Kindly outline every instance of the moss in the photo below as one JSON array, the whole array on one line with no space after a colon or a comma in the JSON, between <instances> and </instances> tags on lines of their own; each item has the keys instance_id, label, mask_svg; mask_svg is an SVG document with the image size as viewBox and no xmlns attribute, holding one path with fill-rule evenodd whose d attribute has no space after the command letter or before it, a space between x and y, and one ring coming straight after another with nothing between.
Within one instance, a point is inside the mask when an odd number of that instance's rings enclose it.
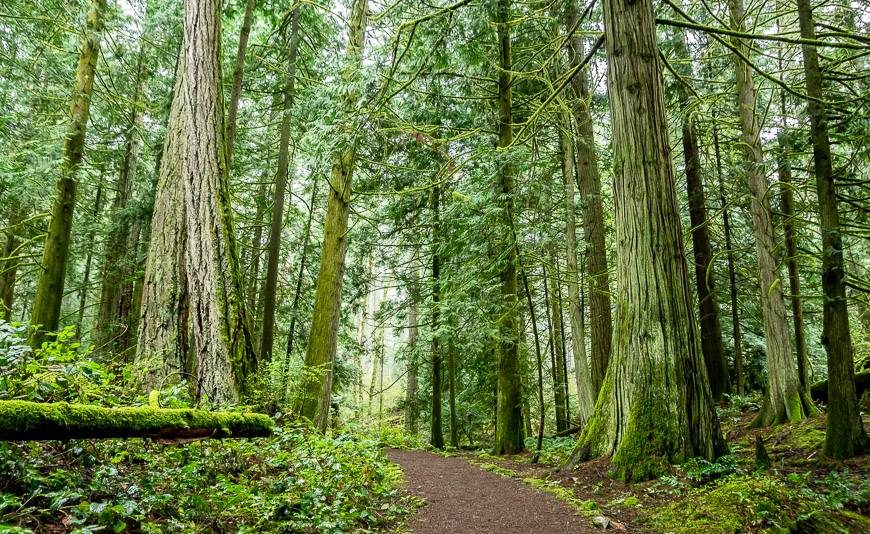
<instances>
[{"instance_id":1,"label":"moss","mask_svg":"<svg viewBox=\"0 0 870 534\"><path fill-rule=\"evenodd\" d=\"M471 462L476 465L481 469L485 471L494 473L503 476L507 478L512 478L518 476L518 474L516 471L506 468L490 463L483 463Z\"/></svg>"},{"instance_id":2,"label":"moss","mask_svg":"<svg viewBox=\"0 0 870 534\"><path fill-rule=\"evenodd\" d=\"M677 436L666 423L673 417L668 413L660 400L640 398L633 403L624 435L613 458L611 475L627 482L648 480L669 472L671 463L681 463L684 459L673 440Z\"/></svg>"},{"instance_id":3,"label":"moss","mask_svg":"<svg viewBox=\"0 0 870 534\"><path fill-rule=\"evenodd\" d=\"M569 489L562 486L557 481L546 481L539 478L523 478L524 483L534 487L552 495L561 501L567 504L580 513L599 512L600 508L596 502L592 500L584 500L579 498Z\"/></svg>"},{"instance_id":4,"label":"moss","mask_svg":"<svg viewBox=\"0 0 870 534\"><path fill-rule=\"evenodd\" d=\"M738 532L774 533L785 532L847 532L870 531L870 520L847 512L826 510L822 504L798 493L781 482L770 477L757 475L732 477L690 492L686 498L659 509L650 517L650 526L657 531L680 533L728 534Z\"/></svg>"},{"instance_id":5,"label":"moss","mask_svg":"<svg viewBox=\"0 0 870 534\"><path fill-rule=\"evenodd\" d=\"M181 438L212 437L216 438L268 436L271 432L272 420L266 415L231 412L213 412L185 409L163 409L148 407L107 408L89 405L61 403L39 403L23 401L0 401L0 439L10 440L61 439L148 437Z\"/></svg>"}]
</instances>

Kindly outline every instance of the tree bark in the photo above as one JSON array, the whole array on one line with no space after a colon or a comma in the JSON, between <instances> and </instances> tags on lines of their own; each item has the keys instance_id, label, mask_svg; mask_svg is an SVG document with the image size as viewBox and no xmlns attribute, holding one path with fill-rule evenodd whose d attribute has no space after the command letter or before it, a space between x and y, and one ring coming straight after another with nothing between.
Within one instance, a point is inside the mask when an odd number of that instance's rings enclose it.
<instances>
[{"instance_id":1,"label":"tree bark","mask_svg":"<svg viewBox=\"0 0 870 534\"><path fill-rule=\"evenodd\" d=\"M794 422L801 421L812 408L812 402L801 390L791 350L791 342L780 278L777 271L777 261L775 255L774 230L768 194L769 184L765 171L761 141L761 125L755 110L756 98L750 66L735 56L738 104L746 166L745 172L751 198L750 209L755 237L759 276L762 314L765 328L765 338L768 368L768 390L764 405L753 424L760 425L789 421ZM742 0L728 0L732 26L738 31L743 31L745 14ZM732 40L739 51L748 57L749 47L739 37Z\"/></svg>"},{"instance_id":2,"label":"tree bark","mask_svg":"<svg viewBox=\"0 0 870 534\"><path fill-rule=\"evenodd\" d=\"M36 291L31 318L31 333L29 345L39 347L45 338L45 333L58 330L64 288L65 277L76 197L77 175L85 151L85 139L97 62L100 52L100 42L104 27L104 19L107 8L106 0L92 0L79 56L75 84L69 110L70 122L64 145L64 161L61 171L61 176L57 183Z\"/></svg>"},{"instance_id":3,"label":"tree bark","mask_svg":"<svg viewBox=\"0 0 870 534\"><path fill-rule=\"evenodd\" d=\"M824 295L822 344L826 348L828 371L828 406L825 454L838 459L853 457L867 451L870 446L870 441L863 428L855 390L853 353L846 296L846 277L836 189L833 172L825 106L822 91L822 75L816 46L804 44L802 48L807 90L814 163L822 239L822 282ZM809 0L797 0L801 35L804 39L815 39L815 33L812 6Z\"/></svg>"},{"instance_id":4,"label":"tree bark","mask_svg":"<svg viewBox=\"0 0 870 534\"><path fill-rule=\"evenodd\" d=\"M3 252L4 261L0 261L0 306L2 306L2 317L4 321L10 322L12 318L17 272L19 261L17 257L20 245L19 240L19 227L24 219L24 212L22 208L18 207L11 210L6 231L6 241Z\"/></svg>"},{"instance_id":5,"label":"tree bark","mask_svg":"<svg viewBox=\"0 0 870 534\"><path fill-rule=\"evenodd\" d=\"M723 350L719 304L716 294L715 273L713 266L713 254L709 236L705 194L698 143L697 126L692 114L690 97L683 83L679 80L675 80L674 87L678 96L681 114L681 130L693 248L695 278L698 294L701 340L701 347L703 353L714 400L721 400L730 387L727 363ZM685 33L679 32L674 37L674 46L677 58L684 61L677 67L681 76L691 76L690 56L685 40Z\"/></svg>"},{"instance_id":6,"label":"tree bark","mask_svg":"<svg viewBox=\"0 0 870 534\"><path fill-rule=\"evenodd\" d=\"M355 141L351 140L335 155L331 176L323 243L308 347L304 365L302 383L296 405L296 413L309 419L323 431L327 427L331 396L341 299L341 290L344 272L353 171L356 151ZM348 21L349 25L348 62L342 77L348 84L361 68L367 15L367 0L354 0ZM357 101L355 91L351 89L345 94L343 104L349 113Z\"/></svg>"},{"instance_id":7,"label":"tree bark","mask_svg":"<svg viewBox=\"0 0 870 534\"><path fill-rule=\"evenodd\" d=\"M522 398L516 312L518 296L516 270L517 257L515 239L512 235L514 182L512 165L508 161L500 163L498 174L498 190L503 200L501 225L504 244L509 247L501 271L501 311L499 321L500 335L498 357L495 454L515 454L524 451L522 420ZM496 8L499 57L498 82L498 113L499 125L498 148L507 149L513 143L511 90L512 80L511 40L509 22L510 0L498 0Z\"/></svg>"},{"instance_id":8,"label":"tree bark","mask_svg":"<svg viewBox=\"0 0 870 534\"><path fill-rule=\"evenodd\" d=\"M237 124L237 115L243 80L245 59L248 42L253 20L253 16L256 0L247 0L242 26L240 30L239 41L234 67L227 117L226 136L226 164L228 171L232 169L232 160L236 138Z\"/></svg>"},{"instance_id":9,"label":"tree bark","mask_svg":"<svg viewBox=\"0 0 870 534\"><path fill-rule=\"evenodd\" d=\"M694 314L676 195L667 129L652 0L605 0L604 7L605 32L609 69L608 89L613 130L615 213L618 289L614 350L593 416L582 433L572 461L612 454L612 474L625 480L643 480L656 477L674 464L696 455L711 459L726 451L713 404Z\"/></svg>"},{"instance_id":10,"label":"tree bark","mask_svg":"<svg viewBox=\"0 0 870 534\"><path fill-rule=\"evenodd\" d=\"M584 69L571 80L576 99L574 113L578 136L575 145L576 171L581 203L584 239L586 244L585 257L589 283L588 289L590 308L592 397L594 402L601 388L610 357L613 332L612 327L609 275L605 242L605 232L601 183L595 146L592 116L588 108L591 98L589 91L588 70ZM578 31L569 42L571 65L578 66L586 54ZM571 0L566 19L566 26L570 29L575 25L578 18L577 0Z\"/></svg>"},{"instance_id":11,"label":"tree bark","mask_svg":"<svg viewBox=\"0 0 870 534\"><path fill-rule=\"evenodd\" d=\"M279 146L278 163L274 194L274 203L268 243L267 266L263 305L263 323L261 340L260 357L265 361L270 361L272 354L274 334L278 271L280 252L281 233L283 226L284 199L288 181L290 136L293 102L295 94L295 75L299 36L299 10L297 6L291 14L291 29L286 80L283 95L283 111Z\"/></svg>"}]
</instances>

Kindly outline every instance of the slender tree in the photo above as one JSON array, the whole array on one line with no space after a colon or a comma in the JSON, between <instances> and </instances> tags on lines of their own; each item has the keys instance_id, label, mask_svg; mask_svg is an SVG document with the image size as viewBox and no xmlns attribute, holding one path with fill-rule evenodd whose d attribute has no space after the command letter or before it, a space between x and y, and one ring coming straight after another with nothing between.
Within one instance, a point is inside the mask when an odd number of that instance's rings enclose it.
<instances>
[{"instance_id":1,"label":"slender tree","mask_svg":"<svg viewBox=\"0 0 870 534\"><path fill-rule=\"evenodd\" d=\"M514 182L512 164L508 161L501 161L498 172L498 190L503 202L502 211L503 234L509 247L501 271L501 290L502 308L499 320L499 330L500 334L498 356L495 454L514 454L524 450L522 420L522 401L516 313L518 297L516 271L517 253L511 231L513 227L513 206ZM499 56L498 81L498 109L499 133L497 146L502 149L510 147L513 141L512 116L511 36L509 22L510 0L498 0L496 7L496 20Z\"/></svg>"},{"instance_id":2,"label":"slender tree","mask_svg":"<svg viewBox=\"0 0 870 534\"><path fill-rule=\"evenodd\" d=\"M71 234L76 198L77 176L85 152L85 140L97 63L100 53L100 43L104 27L104 20L107 8L106 0L92 0L79 56L75 82L69 110L70 122L64 145L64 160L61 170L61 176L57 183L35 296L31 318L31 335L29 341L32 346L41 346L45 333L58 330Z\"/></svg>"},{"instance_id":3,"label":"slender tree","mask_svg":"<svg viewBox=\"0 0 870 534\"><path fill-rule=\"evenodd\" d=\"M356 153L356 140L350 140L335 154L331 174L320 266L315 293L315 302L301 385L295 411L300 415L308 418L321 430L326 430L330 405L341 299L341 290L344 274L348 224L352 186L352 178ZM367 0L353 0L348 23L348 41L347 60L343 77L349 88L343 97L343 105L349 114L355 105L356 93L351 82L361 68L368 6Z\"/></svg>"},{"instance_id":4,"label":"slender tree","mask_svg":"<svg viewBox=\"0 0 870 534\"><path fill-rule=\"evenodd\" d=\"M836 187L831 158L830 142L827 129L827 118L822 89L823 78L816 46L804 43L802 47L807 92L814 166L818 199L822 240L822 283L825 296L824 302L822 343L827 353L828 381L828 408L825 453L835 458L848 458L866 452L870 447L870 441L864 431L855 393L853 356L846 296L846 277ZM797 0L801 37L813 41L816 37L812 6L809 0Z\"/></svg>"},{"instance_id":5,"label":"slender tree","mask_svg":"<svg viewBox=\"0 0 870 534\"><path fill-rule=\"evenodd\" d=\"M290 132L291 128L292 108L295 92L296 65L299 40L299 8L297 7L291 12L290 37L288 52L288 64L285 85L283 91L283 109L279 147L277 175L275 180L274 201L268 244L266 279L263 292L263 320L260 353L260 357L267 361L271 359L273 346L277 290L278 268L280 253L281 232L283 227L284 201L288 180Z\"/></svg>"},{"instance_id":6,"label":"slender tree","mask_svg":"<svg viewBox=\"0 0 870 534\"><path fill-rule=\"evenodd\" d=\"M244 66L248 43L254 16L256 0L246 0L245 11L239 37L239 41L235 60L227 115L226 134L226 151L227 169L231 170L236 137L238 110L244 75Z\"/></svg>"}]
</instances>

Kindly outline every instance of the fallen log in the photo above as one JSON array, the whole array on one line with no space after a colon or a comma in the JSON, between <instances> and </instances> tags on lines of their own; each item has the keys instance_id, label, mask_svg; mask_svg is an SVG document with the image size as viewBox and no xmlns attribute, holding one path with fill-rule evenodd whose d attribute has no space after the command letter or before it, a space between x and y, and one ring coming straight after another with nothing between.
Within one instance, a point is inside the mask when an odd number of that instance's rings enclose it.
<instances>
[{"instance_id":1,"label":"fallen log","mask_svg":"<svg viewBox=\"0 0 870 534\"><path fill-rule=\"evenodd\" d=\"M865 370L854 374L854 379L857 398L860 400L864 392L870 388L870 370ZM827 379L816 383L811 386L811 395L814 400L827 403L828 399L828 384Z\"/></svg>"},{"instance_id":2,"label":"fallen log","mask_svg":"<svg viewBox=\"0 0 870 534\"><path fill-rule=\"evenodd\" d=\"M263 437L272 434L272 421L267 415L235 412L213 412L189 409L164 409L152 407L134 407L108 408L90 405L62 403L40 403L24 401L0 401L0 439L9 441L86 439L97 438L150 438L181 442L198 439L217 438Z\"/></svg>"},{"instance_id":3,"label":"fallen log","mask_svg":"<svg viewBox=\"0 0 870 534\"><path fill-rule=\"evenodd\" d=\"M549 439L568 436L574 434L579 433L583 426L576 426L578 427L569 428L558 432L552 435Z\"/></svg>"}]
</instances>

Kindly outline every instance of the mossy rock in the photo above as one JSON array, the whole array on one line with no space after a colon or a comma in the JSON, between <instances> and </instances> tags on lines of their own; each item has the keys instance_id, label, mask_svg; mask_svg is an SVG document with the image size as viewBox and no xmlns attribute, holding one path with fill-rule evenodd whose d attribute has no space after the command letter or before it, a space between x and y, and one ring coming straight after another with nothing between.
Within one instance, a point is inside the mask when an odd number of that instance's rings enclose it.
<instances>
[{"instance_id":1,"label":"mossy rock","mask_svg":"<svg viewBox=\"0 0 870 534\"><path fill-rule=\"evenodd\" d=\"M817 532L870 532L870 521L854 513L827 511L820 502L801 495L778 480L765 476L738 476L721 480L714 484L693 490L684 499L657 510L650 518L650 526L656 531L674 533L732 534L745 532L762 533Z\"/></svg>"}]
</instances>

